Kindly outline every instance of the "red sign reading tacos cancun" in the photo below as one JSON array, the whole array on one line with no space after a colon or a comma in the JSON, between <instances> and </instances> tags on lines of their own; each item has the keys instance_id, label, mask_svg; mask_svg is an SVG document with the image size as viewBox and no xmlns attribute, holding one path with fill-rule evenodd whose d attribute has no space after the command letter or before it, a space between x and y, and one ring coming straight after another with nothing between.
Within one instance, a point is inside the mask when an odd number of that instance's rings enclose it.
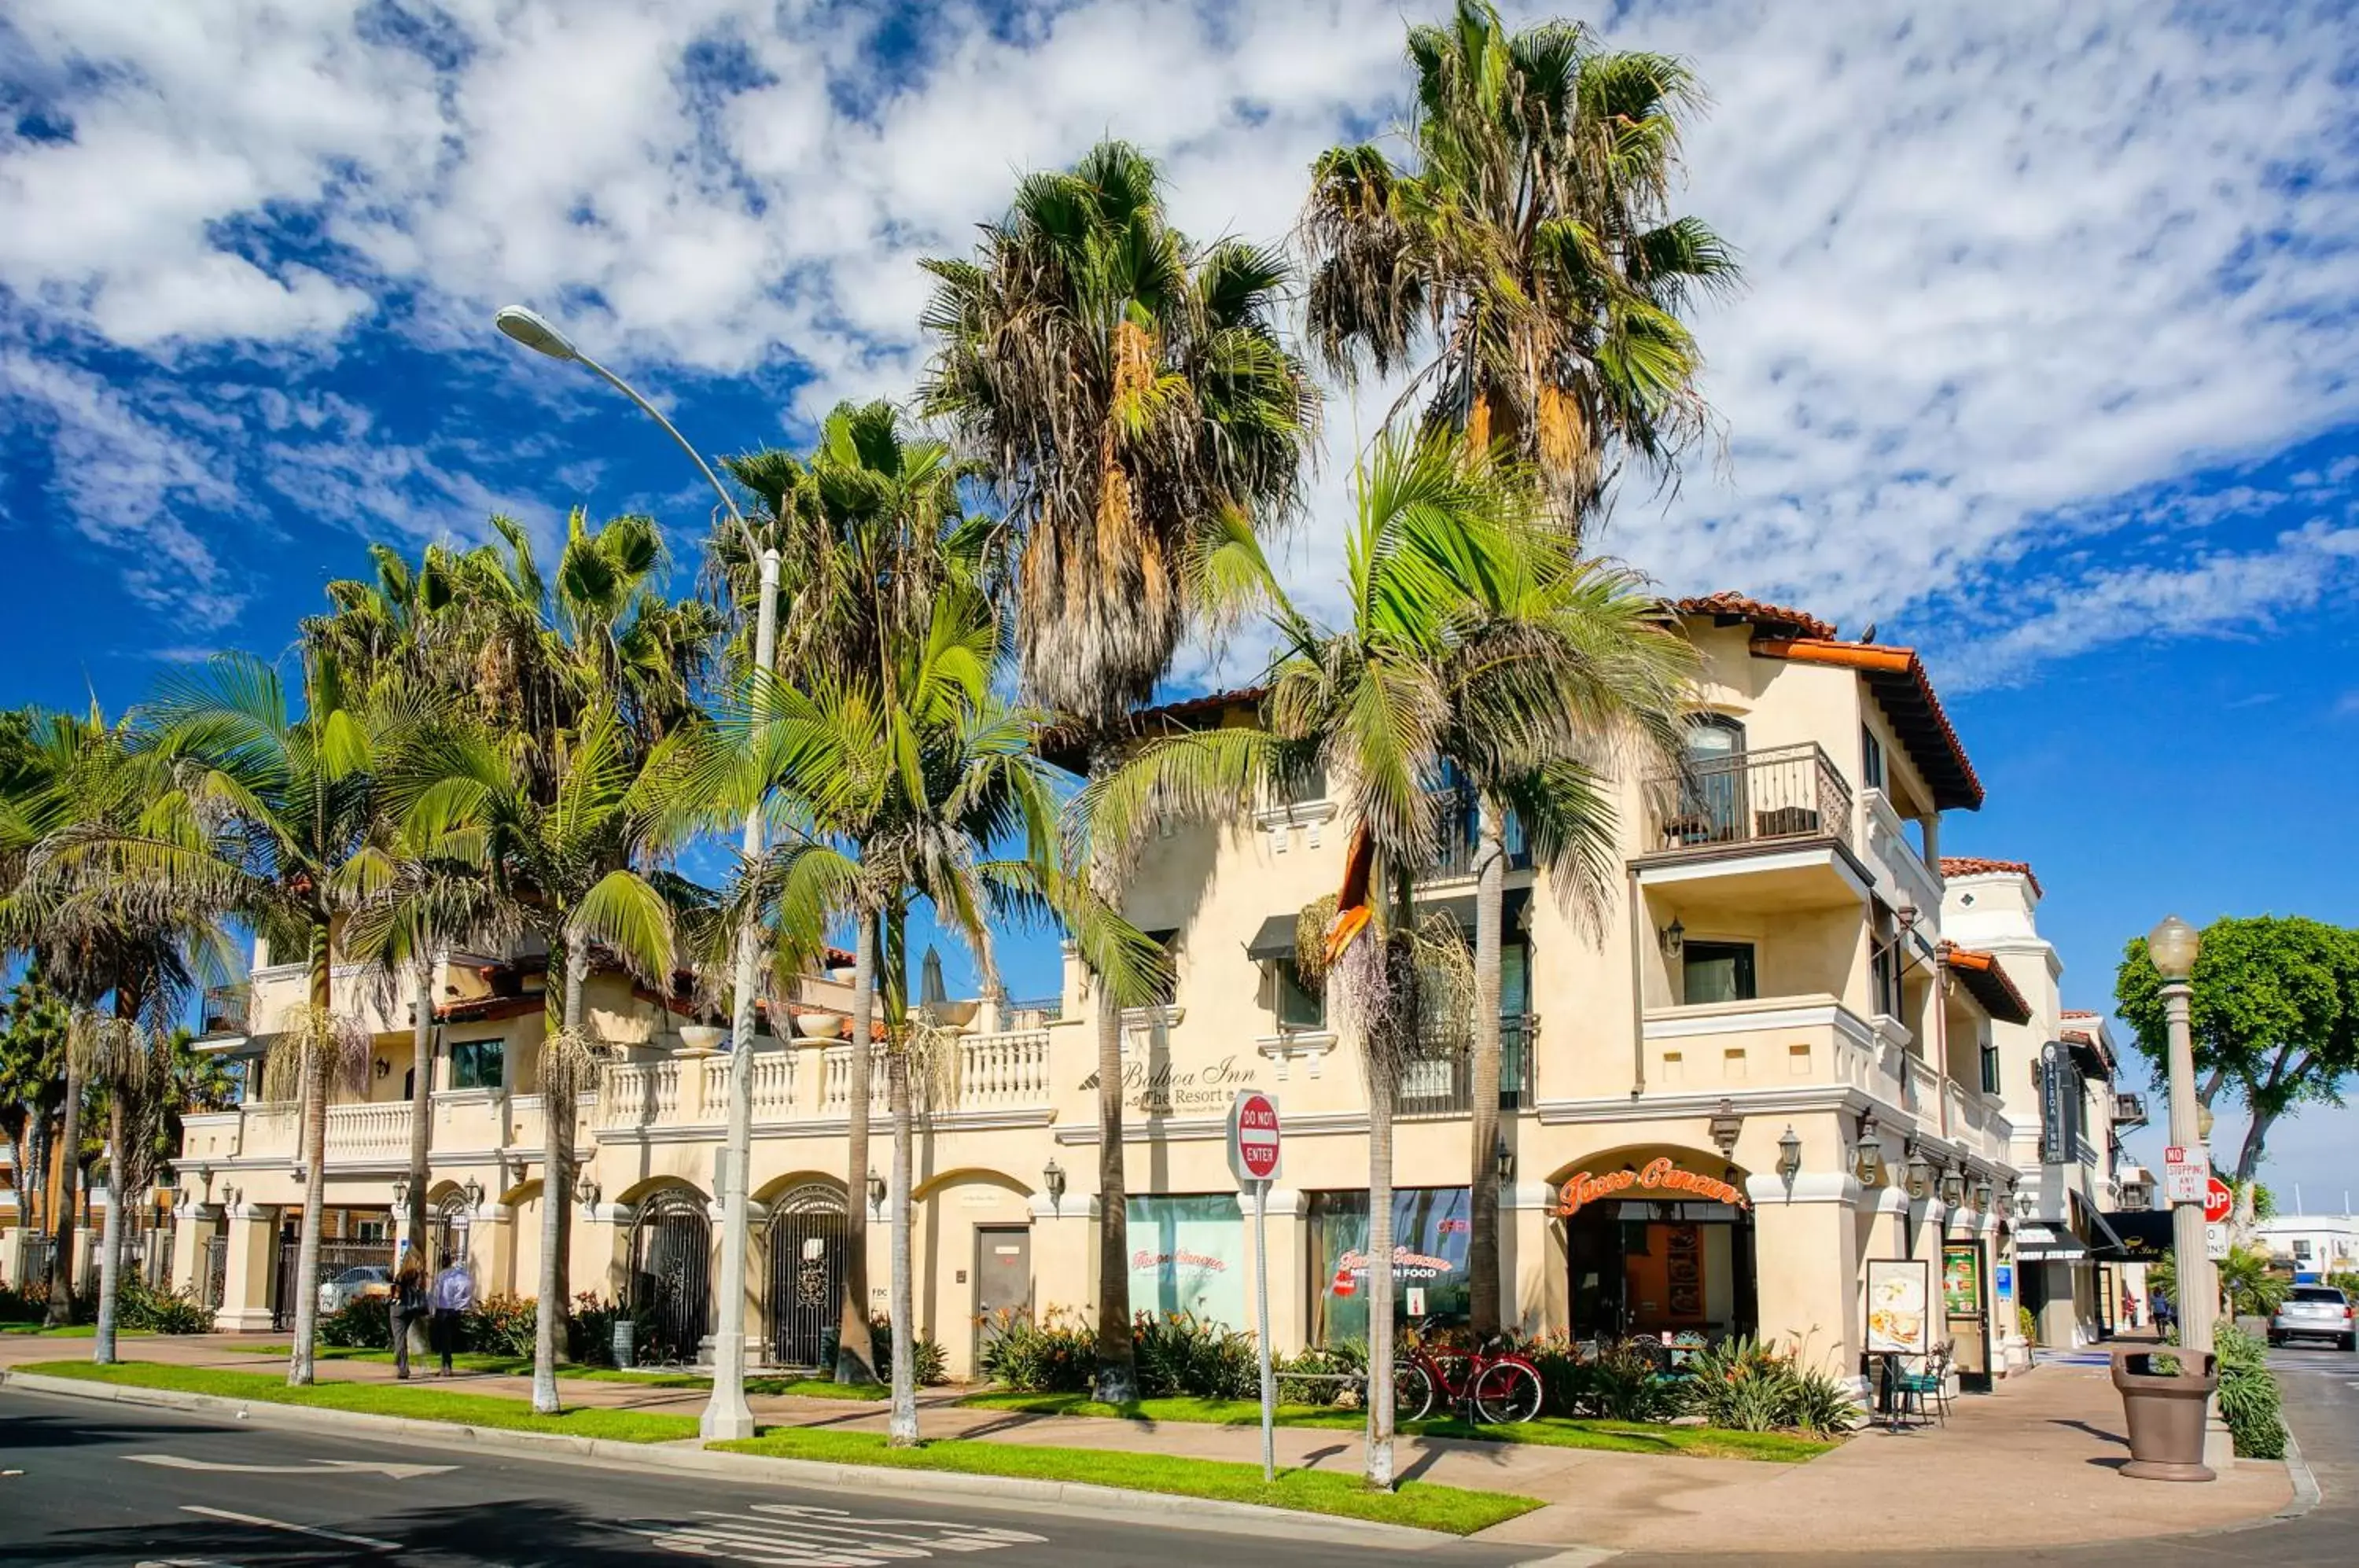
<instances>
[{"instance_id":1,"label":"red sign reading tacos cancun","mask_svg":"<svg viewBox=\"0 0 2359 1568\"><path fill-rule=\"evenodd\" d=\"M1568 1217L1591 1202L1615 1196L1632 1188L1683 1193L1708 1201L1745 1207L1747 1201L1739 1188L1724 1181L1675 1167L1668 1158L1658 1158L1637 1171L1625 1170L1593 1176L1583 1171L1562 1184L1557 1215Z\"/></svg>"}]
</instances>

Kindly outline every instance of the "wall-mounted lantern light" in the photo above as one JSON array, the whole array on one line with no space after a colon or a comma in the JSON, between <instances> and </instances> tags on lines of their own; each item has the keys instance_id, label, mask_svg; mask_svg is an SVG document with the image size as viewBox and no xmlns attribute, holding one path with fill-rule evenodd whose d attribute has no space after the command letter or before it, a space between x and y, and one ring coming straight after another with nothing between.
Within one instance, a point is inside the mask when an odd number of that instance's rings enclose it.
<instances>
[{"instance_id":1,"label":"wall-mounted lantern light","mask_svg":"<svg viewBox=\"0 0 2359 1568\"><path fill-rule=\"evenodd\" d=\"M1043 1170L1043 1186L1051 1201L1052 1210L1060 1214L1062 1199L1068 1188L1067 1173L1052 1156Z\"/></svg>"},{"instance_id":2,"label":"wall-mounted lantern light","mask_svg":"<svg viewBox=\"0 0 2359 1568\"><path fill-rule=\"evenodd\" d=\"M1800 1169L1802 1158L1802 1141L1789 1122L1777 1142L1779 1152L1777 1171L1790 1188Z\"/></svg>"},{"instance_id":3,"label":"wall-mounted lantern light","mask_svg":"<svg viewBox=\"0 0 2359 1568\"><path fill-rule=\"evenodd\" d=\"M1864 1118L1855 1152L1854 1177L1863 1187L1878 1185L1880 1178L1883 1146L1872 1116Z\"/></svg>"},{"instance_id":4,"label":"wall-mounted lantern light","mask_svg":"<svg viewBox=\"0 0 2359 1568\"><path fill-rule=\"evenodd\" d=\"M1682 922L1675 916L1672 921L1667 926L1658 930L1658 941L1662 951L1668 955L1676 957L1681 953L1684 945L1685 929Z\"/></svg>"}]
</instances>

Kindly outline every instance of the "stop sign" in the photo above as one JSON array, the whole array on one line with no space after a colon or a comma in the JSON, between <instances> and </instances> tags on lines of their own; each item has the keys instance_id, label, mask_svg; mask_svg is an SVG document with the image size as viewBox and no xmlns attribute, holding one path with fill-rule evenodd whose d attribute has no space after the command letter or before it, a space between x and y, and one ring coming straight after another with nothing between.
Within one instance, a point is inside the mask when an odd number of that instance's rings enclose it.
<instances>
[{"instance_id":1,"label":"stop sign","mask_svg":"<svg viewBox=\"0 0 2359 1568\"><path fill-rule=\"evenodd\" d=\"M2227 1184L2215 1176L2209 1180L2203 1211L2206 1223L2215 1225L2226 1222L2234 1206L2234 1192Z\"/></svg>"},{"instance_id":2,"label":"stop sign","mask_svg":"<svg viewBox=\"0 0 2359 1568\"><path fill-rule=\"evenodd\" d=\"M1229 1121L1229 1155L1233 1172L1239 1181L1267 1181L1276 1179L1280 1164L1280 1132L1278 1106L1273 1096L1258 1091L1241 1091L1233 1102Z\"/></svg>"}]
</instances>

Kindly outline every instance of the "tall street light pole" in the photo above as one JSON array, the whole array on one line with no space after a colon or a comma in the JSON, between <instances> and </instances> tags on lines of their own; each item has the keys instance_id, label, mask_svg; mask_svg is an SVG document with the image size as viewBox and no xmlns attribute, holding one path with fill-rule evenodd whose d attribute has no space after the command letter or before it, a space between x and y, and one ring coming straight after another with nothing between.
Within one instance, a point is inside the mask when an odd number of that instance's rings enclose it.
<instances>
[{"instance_id":1,"label":"tall street light pole","mask_svg":"<svg viewBox=\"0 0 2359 1568\"><path fill-rule=\"evenodd\" d=\"M699 1422L707 1440L753 1437L756 1423L745 1394L746 1261L752 1075L760 940L758 926L749 918L737 931L733 956L733 1036L726 1140L715 1176L722 1202L722 1273L712 1393ZM730 494L701 454L657 408L623 379L587 356L550 322L527 308L509 306L497 311L495 322L503 332L525 346L559 361L579 363L632 400L669 434L696 464L740 529L749 551L760 563L756 663L763 672L775 670L779 562L777 550L762 547ZM746 808L741 850L749 866L765 852L765 825L758 798Z\"/></svg>"},{"instance_id":2,"label":"tall street light pole","mask_svg":"<svg viewBox=\"0 0 2359 1568\"><path fill-rule=\"evenodd\" d=\"M2191 1150L2201 1143L2190 1019L2190 979L2200 945L2199 932L2174 914L2164 919L2148 935L2149 956L2160 978L2168 1033L2169 1129L2171 1145ZM2217 1292L2207 1244L2201 1196L2188 1202L2183 1192L2172 1203L2175 1263L2180 1299L2178 1302L2181 1345L2193 1353L2212 1352Z\"/></svg>"}]
</instances>

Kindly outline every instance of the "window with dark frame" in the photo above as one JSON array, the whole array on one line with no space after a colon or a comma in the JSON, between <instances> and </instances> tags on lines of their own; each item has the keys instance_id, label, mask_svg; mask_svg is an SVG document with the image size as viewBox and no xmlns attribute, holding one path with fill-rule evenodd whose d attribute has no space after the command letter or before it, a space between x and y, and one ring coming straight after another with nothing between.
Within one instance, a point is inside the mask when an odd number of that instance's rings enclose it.
<instances>
[{"instance_id":1,"label":"window with dark frame","mask_svg":"<svg viewBox=\"0 0 2359 1568\"><path fill-rule=\"evenodd\" d=\"M1982 1090L1986 1095L1997 1096L2003 1092L2001 1078L2000 1054L1996 1044L1986 1039L1982 1043L1980 1049L1980 1074Z\"/></svg>"},{"instance_id":2,"label":"window with dark frame","mask_svg":"<svg viewBox=\"0 0 2359 1568\"><path fill-rule=\"evenodd\" d=\"M1152 931L1144 933L1166 953L1169 966L1153 997L1152 1006L1169 1007L1177 1003L1177 947L1180 931L1175 928Z\"/></svg>"},{"instance_id":3,"label":"window with dark frame","mask_svg":"<svg viewBox=\"0 0 2359 1568\"><path fill-rule=\"evenodd\" d=\"M1690 939L1685 942L1682 951L1682 1000L1689 1006L1755 999L1757 994L1754 944Z\"/></svg>"},{"instance_id":4,"label":"window with dark frame","mask_svg":"<svg viewBox=\"0 0 2359 1568\"><path fill-rule=\"evenodd\" d=\"M450 1087L454 1090L500 1088L503 1083L505 1043L500 1038L482 1040L456 1041L450 1046Z\"/></svg>"},{"instance_id":5,"label":"window with dark frame","mask_svg":"<svg viewBox=\"0 0 2359 1568\"><path fill-rule=\"evenodd\" d=\"M1863 724L1861 731L1862 751L1862 774L1864 787L1880 790L1886 788L1886 771L1884 752L1880 740L1870 726Z\"/></svg>"},{"instance_id":6,"label":"window with dark frame","mask_svg":"<svg viewBox=\"0 0 2359 1568\"><path fill-rule=\"evenodd\" d=\"M1326 1027L1326 1005L1323 986L1315 988L1306 984L1296 963L1291 958L1273 961L1277 1022L1282 1029L1319 1029Z\"/></svg>"}]
</instances>

